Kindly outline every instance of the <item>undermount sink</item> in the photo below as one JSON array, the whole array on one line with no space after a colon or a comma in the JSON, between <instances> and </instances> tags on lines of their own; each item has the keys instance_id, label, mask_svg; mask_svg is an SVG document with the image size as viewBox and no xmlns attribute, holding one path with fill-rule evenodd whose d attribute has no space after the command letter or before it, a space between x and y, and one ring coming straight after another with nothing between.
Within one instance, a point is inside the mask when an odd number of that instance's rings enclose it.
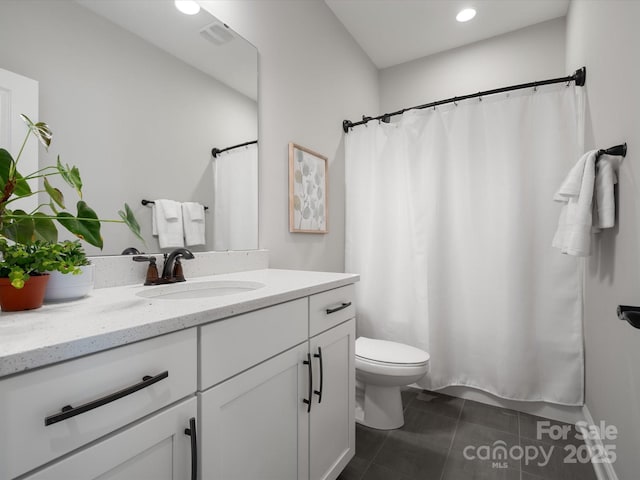
<instances>
[{"instance_id":1,"label":"undermount sink","mask_svg":"<svg viewBox=\"0 0 640 480\"><path fill-rule=\"evenodd\" d=\"M230 281L215 280L211 281L173 284L154 287L137 293L139 297L158 299L174 299L172 300L205 298L223 296L247 292L251 291L264 287L263 283L248 281Z\"/></svg>"}]
</instances>

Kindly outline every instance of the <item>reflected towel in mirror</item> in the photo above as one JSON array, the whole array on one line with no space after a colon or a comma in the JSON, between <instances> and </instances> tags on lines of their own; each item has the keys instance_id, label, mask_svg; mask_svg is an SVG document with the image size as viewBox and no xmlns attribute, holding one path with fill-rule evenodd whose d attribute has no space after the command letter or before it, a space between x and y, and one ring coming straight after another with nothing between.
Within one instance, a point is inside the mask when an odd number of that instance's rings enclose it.
<instances>
[{"instance_id":1,"label":"reflected towel in mirror","mask_svg":"<svg viewBox=\"0 0 640 480\"><path fill-rule=\"evenodd\" d=\"M184 234L181 203L171 200L163 199L159 199L155 201L154 217L155 221L155 229L157 233L160 248L173 248L184 247Z\"/></svg>"},{"instance_id":2,"label":"reflected towel in mirror","mask_svg":"<svg viewBox=\"0 0 640 480\"><path fill-rule=\"evenodd\" d=\"M205 209L202 204L195 202L184 202L182 205L182 211L184 234L185 242L187 246L205 245Z\"/></svg>"}]
</instances>

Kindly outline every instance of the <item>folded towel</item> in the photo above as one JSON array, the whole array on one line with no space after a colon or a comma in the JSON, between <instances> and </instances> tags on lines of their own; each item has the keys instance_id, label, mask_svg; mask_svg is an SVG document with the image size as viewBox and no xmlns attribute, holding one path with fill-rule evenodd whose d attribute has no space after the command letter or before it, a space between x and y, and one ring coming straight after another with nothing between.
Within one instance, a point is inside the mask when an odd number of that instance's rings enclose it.
<instances>
[{"instance_id":1,"label":"folded towel","mask_svg":"<svg viewBox=\"0 0 640 480\"><path fill-rule=\"evenodd\" d=\"M160 199L155 201L155 215L154 215L156 227L160 248L171 248L184 247L184 234L182 216L182 209L180 203L172 200Z\"/></svg>"},{"instance_id":2,"label":"folded towel","mask_svg":"<svg viewBox=\"0 0 640 480\"><path fill-rule=\"evenodd\" d=\"M590 251L592 224L592 205L594 196L595 176L595 162L597 150L593 150L584 154L572 169L559 189L554 196L554 200L565 204L562 208L558 227L552 243L554 247L561 249L562 253L577 256L590 256Z\"/></svg>"},{"instance_id":3,"label":"folded towel","mask_svg":"<svg viewBox=\"0 0 640 480\"><path fill-rule=\"evenodd\" d=\"M205 210L203 205L199 203L195 202L182 202L183 215L184 218L185 209L188 213L191 221L199 221L204 222L205 217L204 214Z\"/></svg>"},{"instance_id":4,"label":"folded towel","mask_svg":"<svg viewBox=\"0 0 640 480\"><path fill-rule=\"evenodd\" d=\"M177 220L181 213L181 208L180 203L172 200L160 199L155 201L155 205L161 205L164 217L167 220Z\"/></svg>"},{"instance_id":5,"label":"folded towel","mask_svg":"<svg viewBox=\"0 0 640 480\"><path fill-rule=\"evenodd\" d=\"M204 206L195 202L184 202L182 205L182 210L184 235L186 246L205 245L205 225Z\"/></svg>"},{"instance_id":6,"label":"folded towel","mask_svg":"<svg viewBox=\"0 0 640 480\"><path fill-rule=\"evenodd\" d=\"M615 209L614 186L617 182L617 177L613 166L608 156L603 155L597 163L597 171L595 181L595 204L593 210L593 231L598 232L604 228L610 228L614 226L615 222Z\"/></svg>"}]
</instances>

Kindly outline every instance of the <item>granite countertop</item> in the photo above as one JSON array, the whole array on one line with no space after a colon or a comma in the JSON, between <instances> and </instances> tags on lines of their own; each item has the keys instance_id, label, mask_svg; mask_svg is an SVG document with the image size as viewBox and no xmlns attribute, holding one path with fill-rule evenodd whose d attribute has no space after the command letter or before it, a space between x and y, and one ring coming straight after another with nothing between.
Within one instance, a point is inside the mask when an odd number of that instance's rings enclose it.
<instances>
[{"instance_id":1,"label":"granite countertop","mask_svg":"<svg viewBox=\"0 0 640 480\"><path fill-rule=\"evenodd\" d=\"M255 290L224 296L176 300L144 298L135 294L145 290L164 287L126 286L96 289L87 297L74 301L45 305L40 309L13 313L1 312L0 317L0 377L17 373L191 327L350 284L360 280L356 274L267 269L199 277L186 282L192 284L214 280L259 282L266 286Z\"/></svg>"}]
</instances>

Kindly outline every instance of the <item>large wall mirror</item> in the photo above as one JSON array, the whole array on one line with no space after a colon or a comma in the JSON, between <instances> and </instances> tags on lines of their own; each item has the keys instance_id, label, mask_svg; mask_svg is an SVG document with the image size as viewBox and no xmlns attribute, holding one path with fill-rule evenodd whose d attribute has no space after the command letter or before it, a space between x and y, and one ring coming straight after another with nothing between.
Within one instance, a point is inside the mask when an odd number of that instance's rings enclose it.
<instances>
[{"instance_id":1,"label":"large wall mirror","mask_svg":"<svg viewBox=\"0 0 640 480\"><path fill-rule=\"evenodd\" d=\"M49 152L40 151L40 167L55 163L58 154L62 162L79 166L84 184L84 200L103 218L116 219L125 201L133 208L147 244L142 244L123 224L103 223L104 251L85 246L89 254L118 254L130 246L146 252L160 252L158 238L152 235L152 208L141 204L141 200L166 199L197 202L209 207L205 214L205 245L191 247L194 251L215 250L244 250L258 248L257 145L258 126L257 49L203 9L195 15L185 15L176 9L173 0L1 0L0 5L0 67L35 80L39 83L39 119L48 123L55 135ZM224 149L249 142L255 143L212 156L212 148ZM61 238L73 238L61 229ZM67 195L75 203L73 191Z\"/></svg>"}]
</instances>

